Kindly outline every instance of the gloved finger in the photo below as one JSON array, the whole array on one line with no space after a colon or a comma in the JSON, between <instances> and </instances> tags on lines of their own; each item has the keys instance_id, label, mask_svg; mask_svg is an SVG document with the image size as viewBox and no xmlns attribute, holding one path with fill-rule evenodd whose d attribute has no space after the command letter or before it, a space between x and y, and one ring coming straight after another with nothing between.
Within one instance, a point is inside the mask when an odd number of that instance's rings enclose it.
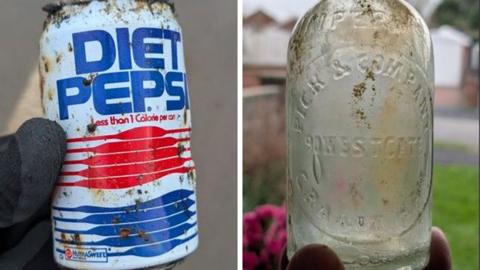
<instances>
[{"instance_id":1,"label":"gloved finger","mask_svg":"<svg viewBox=\"0 0 480 270\"><path fill-rule=\"evenodd\" d=\"M433 227L432 230L432 235L430 251L430 258L429 263L425 269L426 270L451 270L451 260L450 251L447 240L443 232L439 228Z\"/></svg>"},{"instance_id":2,"label":"gloved finger","mask_svg":"<svg viewBox=\"0 0 480 270\"><path fill-rule=\"evenodd\" d=\"M10 140L12 136L12 135L8 136L4 136L0 137L0 152L2 152L6 150L7 149L8 143Z\"/></svg>"},{"instance_id":3,"label":"gloved finger","mask_svg":"<svg viewBox=\"0 0 480 270\"><path fill-rule=\"evenodd\" d=\"M23 270L33 270L44 269L53 270L60 269L54 260L53 249L53 241L51 236L50 238L44 245L41 249L35 256L32 260L29 261L26 266L21 269Z\"/></svg>"},{"instance_id":4,"label":"gloved finger","mask_svg":"<svg viewBox=\"0 0 480 270\"><path fill-rule=\"evenodd\" d=\"M33 216L26 220L6 228L0 228L0 255L16 246L33 227L41 221L50 219L50 202L46 201Z\"/></svg>"},{"instance_id":5,"label":"gloved finger","mask_svg":"<svg viewBox=\"0 0 480 270\"><path fill-rule=\"evenodd\" d=\"M324 245L313 244L305 247L301 249L293 256L289 262L284 251L284 255L280 264L283 270L343 270L345 269L337 255L331 249Z\"/></svg>"},{"instance_id":6,"label":"gloved finger","mask_svg":"<svg viewBox=\"0 0 480 270\"><path fill-rule=\"evenodd\" d=\"M54 122L44 119L37 118L25 122L19 129L15 135L10 138L7 146L0 149L4 149L0 152L0 227L7 227L25 220L32 216L40 207L45 202L49 199L63 162L66 149L65 134L61 127Z\"/></svg>"},{"instance_id":7,"label":"gloved finger","mask_svg":"<svg viewBox=\"0 0 480 270\"><path fill-rule=\"evenodd\" d=\"M51 237L51 227L50 220L44 220L39 223L34 225L26 234L23 238L18 245L6 252L0 254L0 269L19 270L24 268L29 262L33 260L38 256L37 254L41 253L42 249ZM35 269L51 269L49 268L45 268L39 267ZM53 255L49 256L52 257Z\"/></svg>"}]
</instances>

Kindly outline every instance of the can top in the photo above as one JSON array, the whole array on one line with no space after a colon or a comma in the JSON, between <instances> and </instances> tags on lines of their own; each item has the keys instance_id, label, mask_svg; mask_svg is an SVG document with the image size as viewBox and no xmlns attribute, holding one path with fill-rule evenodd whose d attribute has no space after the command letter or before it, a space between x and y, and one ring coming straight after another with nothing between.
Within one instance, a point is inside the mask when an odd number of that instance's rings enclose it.
<instances>
[{"instance_id":1,"label":"can top","mask_svg":"<svg viewBox=\"0 0 480 270\"><path fill-rule=\"evenodd\" d=\"M106 7L106 12L113 12L110 8L116 6L116 0L62 0L45 5L42 10L48 13L48 15L44 23L44 29L46 29L49 24L54 24L58 27L63 21L68 19L79 12L84 8L95 2L101 3L105 3ZM145 8L147 6L152 14L162 13L165 9L169 9L171 15L175 17L175 9L173 0L127 0L125 2L130 2L134 5ZM120 9L115 12L124 12L127 10Z\"/></svg>"},{"instance_id":2,"label":"can top","mask_svg":"<svg viewBox=\"0 0 480 270\"><path fill-rule=\"evenodd\" d=\"M66 6L77 5L87 5L91 2L93 1L104 2L111 1L109 0L69 0L63 1L65 0L61 0L54 3L50 3L42 7L42 10L48 13L48 17L53 16L60 11ZM142 2L146 2L150 6L157 2L162 3L169 5L172 10L173 14L175 11L175 7L173 1L174 0L133 0L131 1Z\"/></svg>"}]
</instances>

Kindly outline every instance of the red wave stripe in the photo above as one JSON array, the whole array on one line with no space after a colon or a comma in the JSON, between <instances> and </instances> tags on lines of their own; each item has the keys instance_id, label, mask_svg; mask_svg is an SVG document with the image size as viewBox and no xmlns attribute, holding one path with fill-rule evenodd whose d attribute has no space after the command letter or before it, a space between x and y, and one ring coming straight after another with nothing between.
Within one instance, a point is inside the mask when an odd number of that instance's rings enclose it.
<instances>
[{"instance_id":1,"label":"red wave stripe","mask_svg":"<svg viewBox=\"0 0 480 270\"><path fill-rule=\"evenodd\" d=\"M119 176L128 175L135 175L147 173L151 173L162 170L169 169L181 166L186 162L192 160L191 158L181 158L177 157L164 160L139 164L132 164L115 166L101 167L92 167L84 170L78 171L66 172L62 172L61 176L82 176L88 178L102 178Z\"/></svg>"},{"instance_id":2,"label":"red wave stripe","mask_svg":"<svg viewBox=\"0 0 480 270\"><path fill-rule=\"evenodd\" d=\"M150 138L142 140L132 141L121 141L108 143L94 147L70 149L67 150L67 153L79 153L83 152L104 153L125 152L129 151L153 149L161 147L172 146L179 142L185 142L190 140L190 138L180 138L180 139L169 137L164 138L156 138L152 139Z\"/></svg>"},{"instance_id":3,"label":"red wave stripe","mask_svg":"<svg viewBox=\"0 0 480 270\"><path fill-rule=\"evenodd\" d=\"M184 152L190 151L190 148L179 149L178 147L169 147L167 148L159 148L148 151L138 152L125 153L113 154L108 154L93 156L89 158L81 160L68 160L64 162L64 165L82 164L91 166L100 165L104 165L117 164L139 162L159 159L171 157L176 156Z\"/></svg>"},{"instance_id":4,"label":"red wave stripe","mask_svg":"<svg viewBox=\"0 0 480 270\"><path fill-rule=\"evenodd\" d=\"M176 173L187 173L193 170L195 167L183 167L159 172L147 175L110 178L91 180L88 179L75 182L61 182L57 183L58 186L73 187L79 187L99 189L119 189L128 188L152 182L158 179L171 174Z\"/></svg>"},{"instance_id":5,"label":"red wave stripe","mask_svg":"<svg viewBox=\"0 0 480 270\"><path fill-rule=\"evenodd\" d=\"M179 133L186 132L192 130L189 128L177 129L167 130L157 127L149 126L151 127L140 127L131 129L117 134L92 137L71 138L66 141L69 142L81 142L98 140L117 139L122 140L137 139L157 137L161 137L168 134Z\"/></svg>"}]
</instances>

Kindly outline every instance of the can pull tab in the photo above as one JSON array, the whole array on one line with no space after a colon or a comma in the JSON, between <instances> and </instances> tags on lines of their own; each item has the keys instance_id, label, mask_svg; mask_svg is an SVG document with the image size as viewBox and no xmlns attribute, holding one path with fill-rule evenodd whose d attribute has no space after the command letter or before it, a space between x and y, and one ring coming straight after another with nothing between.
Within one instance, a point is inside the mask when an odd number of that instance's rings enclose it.
<instances>
[{"instance_id":1,"label":"can pull tab","mask_svg":"<svg viewBox=\"0 0 480 270\"><path fill-rule=\"evenodd\" d=\"M58 3L50 3L42 7L42 10L47 13L48 13L49 16L52 15L56 14L58 12L63 8L65 4L61 2L56 2Z\"/></svg>"},{"instance_id":2,"label":"can pull tab","mask_svg":"<svg viewBox=\"0 0 480 270\"><path fill-rule=\"evenodd\" d=\"M63 9L64 6L71 5L86 5L93 1L91 0L71 0L69 1L61 0L54 3L50 3L42 7L42 10L48 13L49 16L54 15L58 12ZM98 1L102 1L103 2L108 0L96 0Z\"/></svg>"},{"instance_id":3,"label":"can pull tab","mask_svg":"<svg viewBox=\"0 0 480 270\"><path fill-rule=\"evenodd\" d=\"M83 4L87 4L91 2L93 0L79 0L75 1L76 0L69 2L60 1L55 3L50 3L42 7L42 10L46 12L49 16L55 14L61 10L62 10L64 6L68 5ZM172 10L173 13L175 13L175 6L173 2L173 0L146 0L148 5L149 5L151 11L151 5L152 5L157 2L162 3L169 5ZM108 0L96 0L103 2ZM145 0L134 0L137 1L145 1Z\"/></svg>"}]
</instances>

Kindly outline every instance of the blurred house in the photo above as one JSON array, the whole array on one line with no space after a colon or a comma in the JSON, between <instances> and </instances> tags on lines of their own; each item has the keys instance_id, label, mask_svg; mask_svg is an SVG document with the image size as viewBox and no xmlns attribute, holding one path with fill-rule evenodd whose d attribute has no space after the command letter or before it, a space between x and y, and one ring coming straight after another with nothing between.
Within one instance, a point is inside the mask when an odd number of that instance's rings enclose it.
<instances>
[{"instance_id":1,"label":"blurred house","mask_svg":"<svg viewBox=\"0 0 480 270\"><path fill-rule=\"evenodd\" d=\"M266 12L260 10L244 18L243 58L244 62L243 74L244 94L244 135L244 165L245 171L252 170L259 166L266 166L273 160L283 159L285 155L285 101L284 97L286 72L287 51L289 36L297 19L280 22Z\"/></svg>"},{"instance_id":2,"label":"blurred house","mask_svg":"<svg viewBox=\"0 0 480 270\"><path fill-rule=\"evenodd\" d=\"M431 31L435 57L435 85L436 91L435 104L437 108L458 108L478 105L478 78L477 74L478 68L478 44L472 47L472 41L469 36L449 26L443 26ZM259 10L244 18L244 39L243 43L244 63L244 86L246 94L255 86L268 85L276 85L281 89L285 81L288 40L296 20L292 19L280 22L263 10Z\"/></svg>"},{"instance_id":3,"label":"blurred house","mask_svg":"<svg viewBox=\"0 0 480 270\"><path fill-rule=\"evenodd\" d=\"M297 19L271 15L267 9L259 9L244 16L243 43L244 64L243 68L244 124L244 163L247 170L251 167L267 163L273 159L284 158L285 140L285 98L285 87L288 41ZM478 42L474 47L469 36L449 26L443 26L431 31L435 57L435 109L460 109L477 106L479 93L478 62Z\"/></svg>"},{"instance_id":4,"label":"blurred house","mask_svg":"<svg viewBox=\"0 0 480 270\"><path fill-rule=\"evenodd\" d=\"M472 46L471 61L471 65L470 67L472 71L478 71L479 65L479 44L477 41L473 47Z\"/></svg>"},{"instance_id":5,"label":"blurred house","mask_svg":"<svg viewBox=\"0 0 480 270\"><path fill-rule=\"evenodd\" d=\"M465 89L465 94L467 101L471 106L476 106L478 110L480 96L479 77L479 44L477 41L472 47L470 57L470 70L468 73L464 89Z\"/></svg>"},{"instance_id":6,"label":"blurred house","mask_svg":"<svg viewBox=\"0 0 480 270\"><path fill-rule=\"evenodd\" d=\"M435 63L435 86L436 90L435 99L435 104L437 108L459 108L469 106L476 106L478 103L478 77L477 73L478 69L478 46L472 46L472 41L469 36L449 26L441 26L440 28L431 30L431 34L434 49ZM476 53L476 60L474 59Z\"/></svg>"},{"instance_id":7,"label":"blurred house","mask_svg":"<svg viewBox=\"0 0 480 270\"><path fill-rule=\"evenodd\" d=\"M243 39L244 71L244 86L246 90L250 87L268 84L284 85L286 74L286 67L288 42L292 26L292 21L287 21L284 25L276 20L271 16L263 11L258 11L244 19Z\"/></svg>"}]
</instances>

